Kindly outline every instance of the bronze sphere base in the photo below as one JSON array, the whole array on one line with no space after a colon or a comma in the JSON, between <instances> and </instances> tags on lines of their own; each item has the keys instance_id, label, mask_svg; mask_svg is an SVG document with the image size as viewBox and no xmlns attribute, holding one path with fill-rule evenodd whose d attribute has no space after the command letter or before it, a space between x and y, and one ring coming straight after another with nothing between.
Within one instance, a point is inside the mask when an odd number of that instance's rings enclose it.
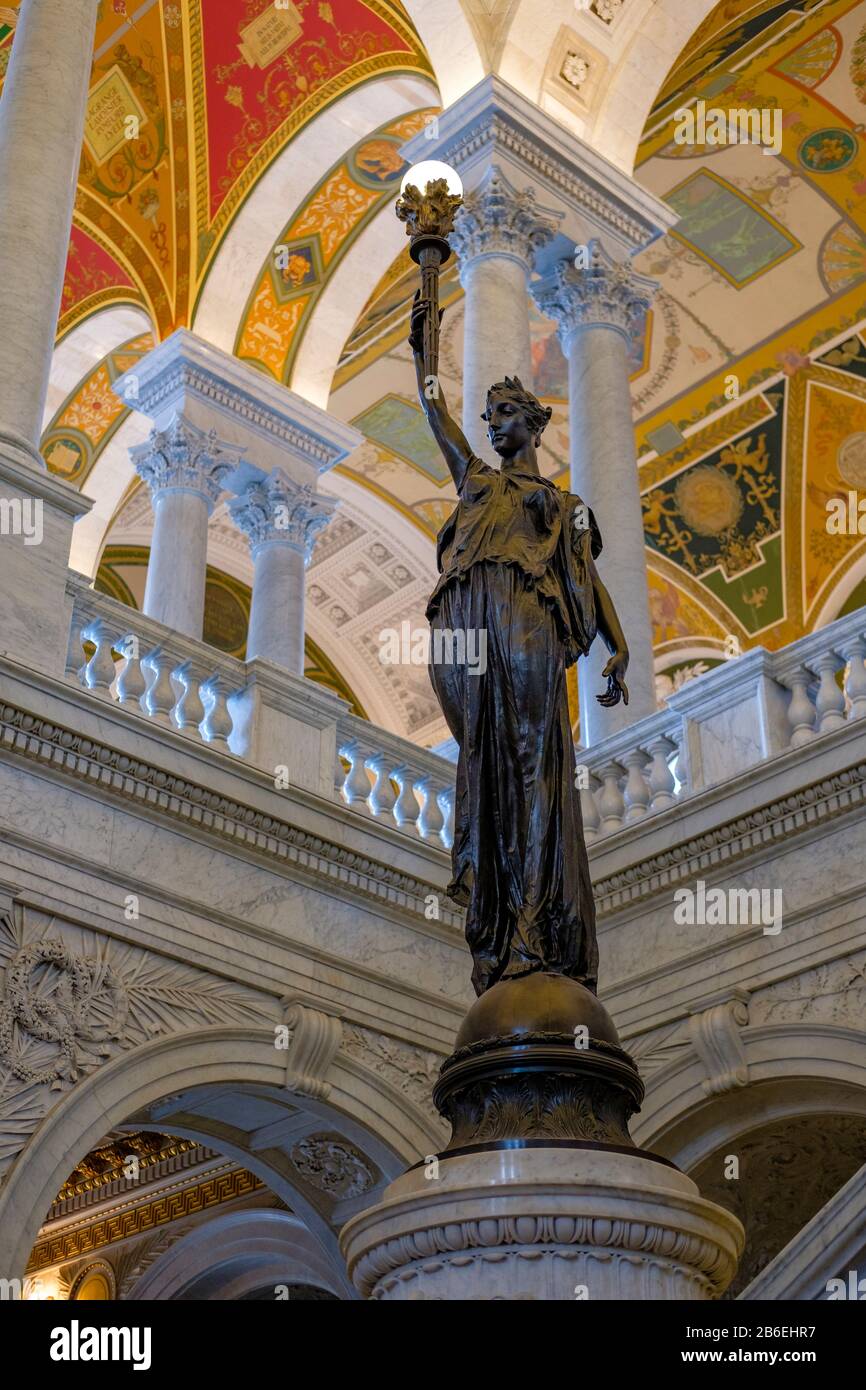
<instances>
[{"instance_id":1,"label":"bronze sphere base","mask_svg":"<svg viewBox=\"0 0 866 1390\"><path fill-rule=\"evenodd\" d=\"M455 1150L501 1142L569 1141L637 1150L628 1132L628 1119L639 1110L645 1091L634 1062L622 1048L610 1016L594 994L574 980L550 972L537 972L495 985L472 1005L458 1032L455 1051L443 1064L432 1096L440 1114L452 1124L452 1134L443 1156Z\"/></svg>"}]
</instances>

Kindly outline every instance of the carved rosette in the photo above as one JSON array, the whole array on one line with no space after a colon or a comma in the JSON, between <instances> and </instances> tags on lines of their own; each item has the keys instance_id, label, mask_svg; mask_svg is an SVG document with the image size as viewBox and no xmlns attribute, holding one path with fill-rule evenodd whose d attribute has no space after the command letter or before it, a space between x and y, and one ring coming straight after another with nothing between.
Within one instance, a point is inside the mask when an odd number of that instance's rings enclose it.
<instances>
[{"instance_id":1,"label":"carved rosette","mask_svg":"<svg viewBox=\"0 0 866 1390\"><path fill-rule=\"evenodd\" d=\"M240 460L239 454L218 441L215 431L204 433L178 412L164 432L153 428L146 443L132 448L130 454L135 469L149 486L154 503L161 494L180 491L196 493L205 499L210 513L219 497L225 477L236 468Z\"/></svg>"},{"instance_id":2,"label":"carved rosette","mask_svg":"<svg viewBox=\"0 0 866 1390\"><path fill-rule=\"evenodd\" d=\"M551 276L530 287L536 304L540 311L557 322L560 340L567 356L572 336L582 329L590 327L614 328L630 341L633 332L650 305L659 283L634 271L629 263L614 261L596 239L588 242L588 266L579 270L570 259L560 262Z\"/></svg>"},{"instance_id":3,"label":"carved rosette","mask_svg":"<svg viewBox=\"0 0 866 1390\"><path fill-rule=\"evenodd\" d=\"M507 256L520 262L528 272L532 267L535 252L552 240L556 233L561 213L539 206L533 189L529 186L519 190L513 187L497 166L493 165L480 186L465 196L464 203L456 217L454 230L449 237L450 245L459 257L461 282L473 261L486 256Z\"/></svg>"},{"instance_id":4,"label":"carved rosette","mask_svg":"<svg viewBox=\"0 0 866 1390\"><path fill-rule=\"evenodd\" d=\"M290 545L303 552L305 564L309 562L316 538L329 522L338 506L337 500L316 493L310 486L297 483L280 468L276 468L268 475L247 485L237 497L230 500L228 506L232 520L248 537L253 558L261 545L277 542Z\"/></svg>"},{"instance_id":5,"label":"carved rosette","mask_svg":"<svg viewBox=\"0 0 866 1390\"><path fill-rule=\"evenodd\" d=\"M311 1186L333 1199L342 1200L360 1196L375 1185L376 1176L364 1155L347 1141L337 1134L321 1133L307 1136L297 1142L291 1151L291 1160L299 1175Z\"/></svg>"}]
</instances>

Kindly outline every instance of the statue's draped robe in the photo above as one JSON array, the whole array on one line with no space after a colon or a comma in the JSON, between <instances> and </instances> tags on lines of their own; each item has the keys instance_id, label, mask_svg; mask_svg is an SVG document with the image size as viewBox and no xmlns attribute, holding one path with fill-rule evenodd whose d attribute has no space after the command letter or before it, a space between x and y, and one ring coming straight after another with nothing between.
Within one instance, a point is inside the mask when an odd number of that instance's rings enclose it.
<instances>
[{"instance_id":1,"label":"statue's draped robe","mask_svg":"<svg viewBox=\"0 0 866 1390\"><path fill-rule=\"evenodd\" d=\"M575 778L575 756L567 703L566 668L590 647L597 628L590 562L602 549L595 518L575 494L567 494L537 474L515 468L494 470L473 455L459 484L459 505L440 531L437 558L441 576L426 609L432 630L430 675L449 727L459 747L451 898L466 907L466 934L474 959L473 984L479 994L499 980L541 969L565 974L595 990L597 977L597 951L592 891ZM441 659L454 651L445 633L486 633L486 667ZM470 656L480 649L468 642Z\"/></svg>"}]
</instances>

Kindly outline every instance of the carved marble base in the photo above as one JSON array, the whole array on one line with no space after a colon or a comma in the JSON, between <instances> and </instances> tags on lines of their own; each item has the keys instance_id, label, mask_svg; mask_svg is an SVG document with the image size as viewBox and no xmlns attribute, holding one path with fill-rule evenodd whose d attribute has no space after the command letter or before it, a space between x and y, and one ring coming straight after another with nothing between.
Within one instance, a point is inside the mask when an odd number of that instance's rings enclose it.
<instances>
[{"instance_id":1,"label":"carved marble base","mask_svg":"<svg viewBox=\"0 0 866 1390\"><path fill-rule=\"evenodd\" d=\"M701 1198L695 1183L678 1170L646 1155L565 1143L519 1148L482 1148L421 1163L387 1187L384 1201L353 1218L342 1230L341 1245L354 1286L367 1298L386 1301L603 1300L669 1301L718 1299L733 1278L744 1241L743 1227L728 1211Z\"/></svg>"}]
</instances>

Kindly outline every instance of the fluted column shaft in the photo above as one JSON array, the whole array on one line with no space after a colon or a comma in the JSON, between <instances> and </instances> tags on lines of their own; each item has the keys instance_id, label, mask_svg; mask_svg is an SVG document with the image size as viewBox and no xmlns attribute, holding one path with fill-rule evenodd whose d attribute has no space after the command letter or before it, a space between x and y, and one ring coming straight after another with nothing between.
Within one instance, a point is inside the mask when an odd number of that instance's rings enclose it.
<instances>
[{"instance_id":1,"label":"fluted column shaft","mask_svg":"<svg viewBox=\"0 0 866 1390\"><path fill-rule=\"evenodd\" d=\"M450 240L459 257L461 283L465 292L463 384L463 431L474 450L483 457L492 457L485 422L480 418L485 406L488 387L507 376L519 376L525 385L531 386L530 330L527 285L535 250L553 238L558 215L537 205L532 189L514 190L494 164L477 190L467 193L463 208L459 211Z\"/></svg>"},{"instance_id":2,"label":"fluted column shaft","mask_svg":"<svg viewBox=\"0 0 866 1390\"><path fill-rule=\"evenodd\" d=\"M600 675L609 655L600 638L578 668L582 741L587 747L654 712L656 704L645 546L631 405L628 358L631 326L648 305L655 283L608 258L597 243L592 243L589 269L578 270L568 262L559 267L553 280L533 290L540 309L558 321L561 344L568 361L571 488L594 510L605 545L599 563L600 574L612 597L631 653L627 679L631 701L605 710L595 699L606 687Z\"/></svg>"},{"instance_id":3,"label":"fluted column shaft","mask_svg":"<svg viewBox=\"0 0 866 1390\"><path fill-rule=\"evenodd\" d=\"M177 415L167 431L153 430L147 442L131 450L134 466L150 487L154 512L154 528L149 558L143 612L179 632L198 640L202 639L206 578L208 518L221 491L222 478L237 464L237 455L219 445L213 433L205 434Z\"/></svg>"},{"instance_id":4,"label":"fluted column shaft","mask_svg":"<svg viewBox=\"0 0 866 1390\"><path fill-rule=\"evenodd\" d=\"M0 104L0 324L0 431L38 462L36 457L62 293L90 77L98 0L23 0Z\"/></svg>"},{"instance_id":5,"label":"fluted column shaft","mask_svg":"<svg viewBox=\"0 0 866 1390\"><path fill-rule=\"evenodd\" d=\"M311 487L298 484L279 468L247 484L228 505L233 521L249 538L254 574L251 609L246 652L247 661L262 658L278 664L294 674L303 676L304 658L305 571L316 536L329 521L336 507L335 500L316 494Z\"/></svg>"}]
</instances>

